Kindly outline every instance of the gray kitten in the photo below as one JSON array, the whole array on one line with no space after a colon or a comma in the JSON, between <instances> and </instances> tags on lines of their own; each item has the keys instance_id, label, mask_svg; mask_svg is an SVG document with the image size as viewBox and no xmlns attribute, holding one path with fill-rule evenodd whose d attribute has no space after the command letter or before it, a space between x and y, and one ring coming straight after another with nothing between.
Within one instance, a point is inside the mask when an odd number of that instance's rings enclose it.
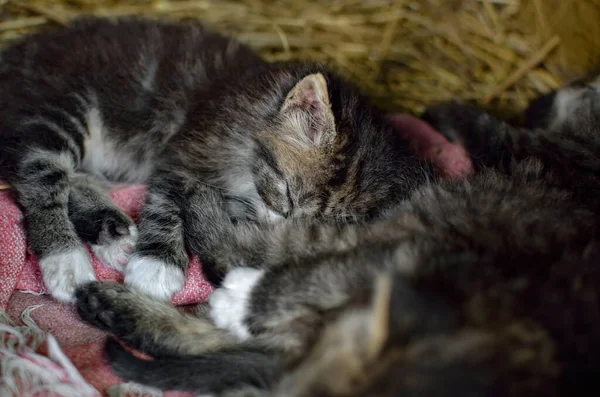
<instances>
[{"instance_id":1,"label":"gray kitten","mask_svg":"<svg viewBox=\"0 0 600 397\"><path fill-rule=\"evenodd\" d=\"M527 112L530 128L515 128L474 107L451 102L431 107L423 117L452 139L463 143L475 160L477 174L461 182L441 181L424 184L409 197L371 221L351 224L315 222L309 219L291 219L237 236L227 244L237 250L224 260L247 265L231 269L206 306L199 306L195 317L117 283L92 283L77 290L77 305L80 317L154 357L149 362L135 357L114 340L107 342L107 356L115 372L126 379L162 388L225 396L334 397L419 396L523 396L596 395L600 363L600 253L597 234L600 190L600 87L593 81L570 86L536 101ZM262 260L255 254L260 246Z\"/></svg>"},{"instance_id":2,"label":"gray kitten","mask_svg":"<svg viewBox=\"0 0 600 397\"><path fill-rule=\"evenodd\" d=\"M0 177L14 185L17 199L25 213L27 237L34 253L39 257L44 280L54 298L72 302L75 287L96 279L82 243L89 243L104 265L125 271L125 282L159 299L168 299L183 286L189 251L201 257L206 278L218 285L228 265L217 261L225 243L244 230L288 218L311 217L348 222L371 217L406 196L429 177L429 167L420 163L409 146L377 110L348 83L321 66L301 63L269 64L235 40L213 33L196 22L173 23L131 18L118 19L86 18L60 28L24 37L3 51L0 66ZM110 201L105 187L115 182L148 183L149 191L138 228Z\"/></svg>"}]
</instances>

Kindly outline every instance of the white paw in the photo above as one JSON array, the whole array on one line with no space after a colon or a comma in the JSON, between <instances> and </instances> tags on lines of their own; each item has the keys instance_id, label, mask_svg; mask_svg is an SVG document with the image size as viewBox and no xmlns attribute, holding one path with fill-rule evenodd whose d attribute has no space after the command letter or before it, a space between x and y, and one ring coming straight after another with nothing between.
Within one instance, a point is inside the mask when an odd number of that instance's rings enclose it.
<instances>
[{"instance_id":1,"label":"white paw","mask_svg":"<svg viewBox=\"0 0 600 397\"><path fill-rule=\"evenodd\" d=\"M117 238L109 238L101 234L99 238L99 244L90 246L93 251L103 264L111 268L121 271L124 269L128 262L130 256L134 250L138 235L137 227L133 224L129 226L127 231Z\"/></svg>"},{"instance_id":2,"label":"white paw","mask_svg":"<svg viewBox=\"0 0 600 397\"><path fill-rule=\"evenodd\" d=\"M129 285L139 290L145 294L158 299L167 301L171 299L172 295L182 289L185 280L185 276L182 270L174 266L159 260L148 257L139 257L135 256L129 262L125 268L124 272L125 276L124 283Z\"/></svg>"},{"instance_id":3,"label":"white paw","mask_svg":"<svg viewBox=\"0 0 600 397\"><path fill-rule=\"evenodd\" d=\"M52 296L59 301L71 303L74 302L74 294L75 290L79 285L96 280L95 275L88 256L86 252L83 248L79 248L73 250L48 256L39 260L40 266L44 282Z\"/></svg>"},{"instance_id":4,"label":"white paw","mask_svg":"<svg viewBox=\"0 0 600 397\"><path fill-rule=\"evenodd\" d=\"M263 275L265 271L247 267L239 267L228 272L222 283L222 286L214 291L209 298L210 314L216 326L228 330L234 335L241 340L245 340L251 336L249 330L245 324L245 320L248 313L248 303L253 289Z\"/></svg>"}]
</instances>

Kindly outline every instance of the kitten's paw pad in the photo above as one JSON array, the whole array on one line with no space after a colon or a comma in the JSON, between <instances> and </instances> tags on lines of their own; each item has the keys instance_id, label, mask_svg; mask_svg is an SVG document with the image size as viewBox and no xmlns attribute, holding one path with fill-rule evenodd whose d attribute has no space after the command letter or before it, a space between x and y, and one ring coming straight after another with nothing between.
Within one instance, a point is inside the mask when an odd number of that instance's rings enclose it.
<instances>
[{"instance_id":1,"label":"kitten's paw pad","mask_svg":"<svg viewBox=\"0 0 600 397\"><path fill-rule=\"evenodd\" d=\"M101 262L107 266L122 271L125 267L135 247L138 236L137 228L131 219L118 211L114 211L111 215L103 219L102 229L99 234L97 244L92 244L92 249Z\"/></svg>"},{"instance_id":2,"label":"kitten's paw pad","mask_svg":"<svg viewBox=\"0 0 600 397\"><path fill-rule=\"evenodd\" d=\"M185 274L180 268L166 263L160 260L148 257L136 257L132 258L125 268L125 277L124 282L149 296L165 301L170 300L173 294L181 290L184 284L185 278Z\"/></svg>"},{"instance_id":3,"label":"kitten's paw pad","mask_svg":"<svg viewBox=\"0 0 600 397\"><path fill-rule=\"evenodd\" d=\"M109 282L92 282L78 287L75 293L77 310L80 318L88 323L105 331L111 332L120 336L134 330L135 325L130 321L134 318L131 313L133 306L128 305L129 300L127 298L131 294L127 287L117 283Z\"/></svg>"},{"instance_id":4,"label":"kitten's paw pad","mask_svg":"<svg viewBox=\"0 0 600 397\"><path fill-rule=\"evenodd\" d=\"M43 280L51 295L59 301L70 303L74 302L74 296L76 288L81 285L95 280L96 278L88 256L86 252L82 247L68 251L51 255L40 259L39 263L42 273Z\"/></svg>"},{"instance_id":5,"label":"kitten's paw pad","mask_svg":"<svg viewBox=\"0 0 600 397\"><path fill-rule=\"evenodd\" d=\"M222 286L214 291L209 298L210 314L216 326L228 330L234 335L241 340L248 339L251 335L245 323L248 308L248 304L252 291L263 275L265 271L251 268L244 267L231 270L226 276L222 283Z\"/></svg>"}]
</instances>

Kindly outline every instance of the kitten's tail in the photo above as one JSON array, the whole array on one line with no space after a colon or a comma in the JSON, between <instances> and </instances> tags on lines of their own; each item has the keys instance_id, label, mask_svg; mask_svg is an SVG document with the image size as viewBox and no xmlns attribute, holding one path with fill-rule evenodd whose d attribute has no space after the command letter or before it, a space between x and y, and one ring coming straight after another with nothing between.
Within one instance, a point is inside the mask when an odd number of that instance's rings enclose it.
<instances>
[{"instance_id":1,"label":"kitten's tail","mask_svg":"<svg viewBox=\"0 0 600 397\"><path fill-rule=\"evenodd\" d=\"M268 390L278 365L277 357L273 354L255 347L241 345L227 350L219 351L196 356L171 356L148 360L138 358L128 351L115 339L109 338L106 343L105 349L109 363L117 375L127 380L165 390L189 391L195 393L219 393L225 390L252 387L257 389Z\"/></svg>"}]
</instances>

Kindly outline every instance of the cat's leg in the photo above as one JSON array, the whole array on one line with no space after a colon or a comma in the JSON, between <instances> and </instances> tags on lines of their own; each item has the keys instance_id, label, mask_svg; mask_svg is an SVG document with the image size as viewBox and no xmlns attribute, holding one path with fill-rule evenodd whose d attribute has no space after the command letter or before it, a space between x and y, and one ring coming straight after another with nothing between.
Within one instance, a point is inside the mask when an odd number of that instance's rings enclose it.
<instances>
[{"instance_id":1,"label":"cat's leg","mask_svg":"<svg viewBox=\"0 0 600 397\"><path fill-rule=\"evenodd\" d=\"M202 261L204 274L212 283L218 283L220 279L218 265L226 262L220 255L222 247L230 246L237 231L225 207L227 202L217 187L196 181L196 177L187 173L181 164L176 166L171 166L169 170L157 171L150 184L147 201L140 217L139 238L136 250L125 270L125 283L133 286L152 296L162 299L170 299L172 294L180 290L183 284L189 260L186 248L197 254Z\"/></svg>"},{"instance_id":2,"label":"cat's leg","mask_svg":"<svg viewBox=\"0 0 600 397\"><path fill-rule=\"evenodd\" d=\"M353 273L343 273L344 262L334 264L324 263L312 268L309 264L300 272L293 268L282 266L267 271L243 267L231 270L224 279L222 285L212 293L209 299L213 321L217 326L228 330L242 341L248 340L255 336L267 338L269 342L286 352L290 356L299 356L320 329L324 313L340 308L348 302L350 295L347 276ZM335 272L340 277L334 277ZM319 274L325 277L319 279Z\"/></svg>"},{"instance_id":3,"label":"cat's leg","mask_svg":"<svg viewBox=\"0 0 600 397\"><path fill-rule=\"evenodd\" d=\"M274 354L260 346L248 345L238 345L238 340L228 332L214 326L200 305L195 315L183 313L164 301L154 299L122 284L107 282L93 282L78 288L76 293L78 313L83 320L118 337L129 345L154 357L152 368L148 367L149 361L139 360L128 353L116 342L107 343L108 360L116 373L128 380L165 389L186 390L217 395L223 391L224 395L257 396L262 394L226 394L237 389L255 393L266 389L258 387L267 383L275 366ZM253 384L257 389L245 387Z\"/></svg>"},{"instance_id":4,"label":"cat's leg","mask_svg":"<svg viewBox=\"0 0 600 397\"><path fill-rule=\"evenodd\" d=\"M236 228L230 216L225 209L226 203L225 199L217 188L198 182L188 194L186 204L182 209L187 247L199 257L202 262L203 275L214 285L218 285L226 271L233 265L244 265L249 259L250 253L234 248L236 241L242 238L244 230L253 231L258 230L257 226L246 222L240 228Z\"/></svg>"},{"instance_id":5,"label":"cat's leg","mask_svg":"<svg viewBox=\"0 0 600 397\"><path fill-rule=\"evenodd\" d=\"M153 360L146 360L138 358L113 339L108 339L105 346L107 359L114 372L123 379L165 390L189 391L196 395L220 397L264 397L271 396L270 390L274 379L281 370L281 365L276 354L264 350L259 347L241 346L200 355L185 355L160 357Z\"/></svg>"},{"instance_id":6,"label":"cat's leg","mask_svg":"<svg viewBox=\"0 0 600 397\"><path fill-rule=\"evenodd\" d=\"M537 153L538 139L541 131L514 127L503 121L496 118L483 109L475 106L454 102L449 102L432 106L426 110L422 117L452 142L456 142L463 145L472 157L474 166L478 169L493 167L504 171L509 170L513 160L520 160Z\"/></svg>"},{"instance_id":7,"label":"cat's leg","mask_svg":"<svg viewBox=\"0 0 600 397\"><path fill-rule=\"evenodd\" d=\"M149 183L148 194L142 211L140 215L138 242L134 251L124 271L125 277L124 282L157 299L170 300L172 295L183 287L185 275L189 262L189 258L185 244L185 233L182 215L182 209L188 205L187 195L180 180L169 173L157 172Z\"/></svg>"},{"instance_id":8,"label":"cat's leg","mask_svg":"<svg viewBox=\"0 0 600 397\"><path fill-rule=\"evenodd\" d=\"M236 228L234 233L220 248L218 257L223 261L220 270L227 273L219 288L209 297L212 308L211 314L217 325L228 329L242 339L248 338L252 333L245 318L250 310L250 298L259 284L267 288L273 283L261 280L274 278L283 284L297 278L298 282L277 289L284 294L283 301L297 293L296 298L298 302L303 302L302 287L311 288L312 280L305 286L300 280L313 277L316 290L336 292L338 286L323 284L334 279L336 272L331 270L339 266L340 288L344 289L349 280L371 270L370 266L358 265L356 269L342 269L349 263L358 260L376 247L398 246L397 253L407 271L411 268L414 252L398 242L410 241L416 233L420 233L423 227L416 217L408 213L402 213L367 224L339 222L328 222L312 219L297 219L256 227L247 224ZM337 302L338 298L328 297L325 302ZM338 264L331 258L338 258Z\"/></svg>"},{"instance_id":9,"label":"cat's leg","mask_svg":"<svg viewBox=\"0 0 600 397\"><path fill-rule=\"evenodd\" d=\"M214 262L212 270L218 281L213 284L219 285L222 279L229 270L236 267L246 267L263 269L294 261L307 261L324 256L343 253L362 245L382 244L386 241L392 242L409 235L411 231L420 230L421 226L414 216L407 213L393 220L386 218L396 210L390 207L389 213L382 215L381 219L362 222L349 223L344 220L308 218L287 219L276 223L258 225L247 223L237 225L229 229L229 238L221 241L221 245L216 247L213 254ZM402 227L397 227L398 222L402 222Z\"/></svg>"},{"instance_id":10,"label":"cat's leg","mask_svg":"<svg viewBox=\"0 0 600 397\"><path fill-rule=\"evenodd\" d=\"M246 323L246 319L250 314L251 310L250 301L252 294L256 289L259 282L264 276L265 271L260 269L245 267L238 267L230 270L223 280L219 288L214 291L209 298L211 316L218 327L229 330L234 335L241 340L246 340L252 336L249 328Z\"/></svg>"},{"instance_id":11,"label":"cat's leg","mask_svg":"<svg viewBox=\"0 0 600 397\"><path fill-rule=\"evenodd\" d=\"M229 225L225 233L229 238L220 240L208 257L212 259L207 277L214 285L220 285L222 280L230 269L237 267L246 267L262 269L278 265L285 262L314 258L326 255L345 252L361 244L366 244L375 230L369 225L361 222L349 223L344 220L331 220L312 218L293 218L274 223L261 224L243 223L235 225ZM389 233L386 237L393 238L397 233L391 228ZM204 265L208 264L203 260L208 256L201 256ZM382 242L379 236L375 241Z\"/></svg>"},{"instance_id":12,"label":"cat's leg","mask_svg":"<svg viewBox=\"0 0 600 397\"><path fill-rule=\"evenodd\" d=\"M493 117L481 109L456 103L448 103L435 106L426 111L424 118L452 140L461 142L470 154L477 169L492 168L504 173L536 176L536 180L544 179L549 185L570 191L579 202L595 211L599 208L600 183L597 176L600 171L600 90L576 96L570 94L571 87L560 91L555 98L560 98L563 93L569 93L560 106L566 106L573 109L574 114L551 119L555 126L551 128L530 130L522 128L517 128ZM524 168L531 171L523 174Z\"/></svg>"},{"instance_id":13,"label":"cat's leg","mask_svg":"<svg viewBox=\"0 0 600 397\"><path fill-rule=\"evenodd\" d=\"M24 209L27 237L34 254L38 257L43 279L51 295L59 301L73 302L75 289L79 285L96 279L86 251L68 215L68 205L70 193L70 184L76 164L73 155L67 151L57 152L46 150L30 150L23 158L11 182L15 187L19 203Z\"/></svg>"},{"instance_id":14,"label":"cat's leg","mask_svg":"<svg viewBox=\"0 0 600 397\"><path fill-rule=\"evenodd\" d=\"M451 140L463 144L472 156L477 167L494 167L504 170L508 170L513 159L518 161L530 157L536 157L546 164L561 168L579 168L585 172L595 173L600 168L600 164L597 159L600 152L600 78L596 76L576 82L533 100L525 113L525 124L527 128L516 127L496 118L481 108L456 102L441 103L428 108L422 117Z\"/></svg>"},{"instance_id":15,"label":"cat's leg","mask_svg":"<svg viewBox=\"0 0 600 397\"><path fill-rule=\"evenodd\" d=\"M153 356L175 355L180 354L193 355L221 349L235 344L237 340L229 333L215 327L206 313L201 312L204 305L200 305L194 313L187 313L179 310L169 303L155 299L123 284L108 282L93 282L79 287L76 292L76 302L78 313L83 320L105 331L109 332L133 347Z\"/></svg>"},{"instance_id":16,"label":"cat's leg","mask_svg":"<svg viewBox=\"0 0 600 397\"><path fill-rule=\"evenodd\" d=\"M92 249L102 263L112 268L122 271L127 263L129 256L133 251L137 240L137 228L133 221L126 215L112 202L105 189L97 184L87 175L78 175L72 178L68 205L69 217L81 239L91 244Z\"/></svg>"},{"instance_id":17,"label":"cat's leg","mask_svg":"<svg viewBox=\"0 0 600 397\"><path fill-rule=\"evenodd\" d=\"M148 194L143 211L140 216L138 245L125 270L125 283L133 286L153 297L166 300L182 288L185 278L185 272L189 263L187 247L200 256L205 268L205 273L210 274L210 266L215 253L215 247L226 244L231 234L232 223L224 209L224 200L216 188L205 184L199 183L182 171L175 172L158 170L150 183Z\"/></svg>"},{"instance_id":18,"label":"cat's leg","mask_svg":"<svg viewBox=\"0 0 600 397\"><path fill-rule=\"evenodd\" d=\"M384 244L379 247L375 244L369 247L351 250L345 253L328 255L303 261L294 261L264 270L247 268L237 268L230 271L225 278L220 288L216 289L210 297L211 315L216 325L227 329L243 341L254 336L267 338L268 342L292 357L301 354L319 330L326 315L334 313L352 300L368 299L372 291L373 281L380 272L392 269L394 262L402 261L403 272L411 273L414 260L410 247L402 243L390 248Z\"/></svg>"}]
</instances>

